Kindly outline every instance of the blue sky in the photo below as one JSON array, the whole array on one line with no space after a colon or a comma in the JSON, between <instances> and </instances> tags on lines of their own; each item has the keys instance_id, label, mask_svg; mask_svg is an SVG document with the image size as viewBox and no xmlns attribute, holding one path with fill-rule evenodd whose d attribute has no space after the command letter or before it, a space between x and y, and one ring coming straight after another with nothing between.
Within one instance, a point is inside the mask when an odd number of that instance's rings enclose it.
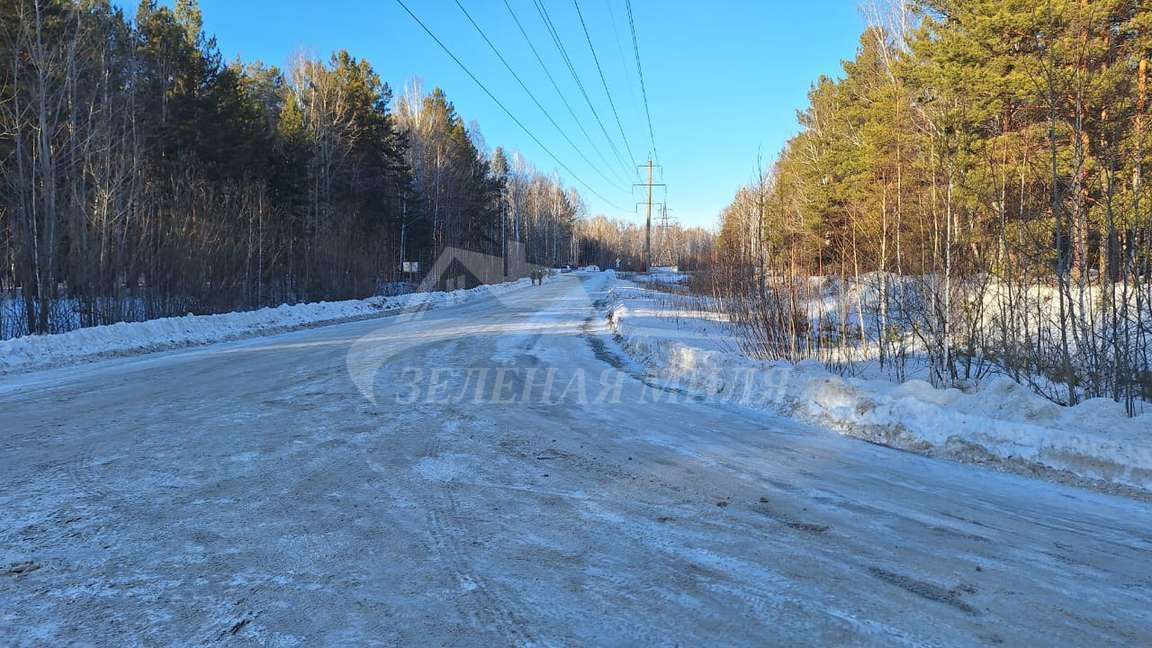
<instances>
[{"instance_id":1,"label":"blue sky","mask_svg":"<svg viewBox=\"0 0 1152 648\"><path fill-rule=\"evenodd\" d=\"M804 106L808 87L821 74L838 74L841 60L853 56L863 23L855 0L632 0L659 161L663 164L670 213L685 225L716 226L718 214L739 186L753 177L758 151L763 151L766 166L797 128L794 112ZM477 122L488 146L517 148L537 167L548 172L559 167L475 85L394 0L201 0L206 32L216 35L223 55L285 66L297 53L324 56L341 47L369 61L397 93L407 80L420 77L426 89L441 85L464 119ZM552 152L607 200L599 199L561 170L563 180L581 190L591 213L639 220L630 186L634 176L616 190L576 153L504 68L452 0L404 0L407 4ZM613 178L628 171L613 154L546 30L532 0L508 0L600 153L591 147L536 62L502 0L460 0L558 124L601 172ZM644 162L651 147L637 78L624 0L578 0L636 162ZM543 0L596 111L626 159L619 132L571 0Z\"/></svg>"}]
</instances>

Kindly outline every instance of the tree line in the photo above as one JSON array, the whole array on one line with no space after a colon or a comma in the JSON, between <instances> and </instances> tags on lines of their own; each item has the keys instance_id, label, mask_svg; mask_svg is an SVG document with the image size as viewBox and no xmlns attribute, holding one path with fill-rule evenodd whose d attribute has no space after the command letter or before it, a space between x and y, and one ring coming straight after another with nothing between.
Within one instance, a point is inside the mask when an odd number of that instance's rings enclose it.
<instances>
[{"instance_id":1,"label":"tree line","mask_svg":"<svg viewBox=\"0 0 1152 648\"><path fill-rule=\"evenodd\" d=\"M719 240L720 258L731 259L718 282L738 318L756 329L766 355L843 357L846 349L866 350L900 375L909 355L925 354L935 384L961 385L991 372L1004 373L1061 403L1073 404L1092 397L1114 398L1134 408L1152 397L1152 290L1152 201L1147 182L1149 55L1152 51L1152 11L1143 0L894 0L868 11L870 25L840 76L817 79L799 116L801 128L770 168L758 171L724 212ZM844 300L838 315L815 321L808 306L834 288Z\"/></svg>"},{"instance_id":2,"label":"tree line","mask_svg":"<svg viewBox=\"0 0 1152 648\"><path fill-rule=\"evenodd\" d=\"M618 219L610 219L601 214L581 222L580 245L580 257L585 263L597 265L602 268L616 268L632 271L644 271L647 263L646 234L645 226ZM700 271L711 267L715 250L716 234L711 230L699 227L686 227L676 224L661 226L654 224L651 235L652 243L652 264L659 266L677 266L683 271Z\"/></svg>"},{"instance_id":3,"label":"tree line","mask_svg":"<svg viewBox=\"0 0 1152 648\"><path fill-rule=\"evenodd\" d=\"M187 313L207 313L310 300L355 298L403 288L402 261L418 261L425 268L449 245L497 255L522 241L530 263L576 264L585 208L578 192L499 147L489 154L476 126L465 122L440 88L426 92L414 82L397 98L368 61L341 50L324 59L300 57L283 70L260 62L223 61L214 38L205 35L197 0L177 0L172 8L141 0L133 18L106 0L0 0L0 290L0 338Z\"/></svg>"}]
</instances>

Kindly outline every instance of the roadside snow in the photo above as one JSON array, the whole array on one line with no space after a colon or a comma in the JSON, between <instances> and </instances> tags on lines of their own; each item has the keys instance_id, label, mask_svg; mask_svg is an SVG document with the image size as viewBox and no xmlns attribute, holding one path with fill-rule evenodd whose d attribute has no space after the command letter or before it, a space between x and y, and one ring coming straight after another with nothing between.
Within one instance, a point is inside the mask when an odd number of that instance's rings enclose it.
<instances>
[{"instance_id":1,"label":"roadside snow","mask_svg":"<svg viewBox=\"0 0 1152 648\"><path fill-rule=\"evenodd\" d=\"M110 357L138 354L283 332L299 328L364 319L407 308L431 308L454 305L528 285L527 278L518 281L447 292L427 292L354 300L289 305L215 315L192 315L85 328L60 334L28 336L0 341L0 373L63 365Z\"/></svg>"},{"instance_id":2,"label":"roadside snow","mask_svg":"<svg viewBox=\"0 0 1152 648\"><path fill-rule=\"evenodd\" d=\"M652 272L645 274L639 274L635 275L634 280L639 283L648 283L672 285L678 285L687 283L691 279L689 275L678 271L666 268L654 268Z\"/></svg>"},{"instance_id":3,"label":"roadside snow","mask_svg":"<svg viewBox=\"0 0 1152 648\"><path fill-rule=\"evenodd\" d=\"M872 442L972 462L992 462L1028 472L1064 471L1077 478L1152 490L1152 412L1130 419L1120 404L1108 399L1092 399L1073 407L1058 406L1005 377L990 379L973 392L936 388L921 379L897 383L882 379L845 378L829 372L817 361L790 363L753 360L744 355L726 323L689 298L640 288L621 282L611 293L609 319L625 349L657 376L701 391L707 396L796 416Z\"/></svg>"}]
</instances>

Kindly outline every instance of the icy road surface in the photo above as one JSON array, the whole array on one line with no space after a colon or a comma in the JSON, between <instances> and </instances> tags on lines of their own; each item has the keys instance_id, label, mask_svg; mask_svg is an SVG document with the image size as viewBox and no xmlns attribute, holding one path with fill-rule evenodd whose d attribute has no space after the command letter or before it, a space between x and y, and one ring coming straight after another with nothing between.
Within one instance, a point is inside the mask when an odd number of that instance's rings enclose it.
<instances>
[{"instance_id":1,"label":"icy road surface","mask_svg":"<svg viewBox=\"0 0 1152 648\"><path fill-rule=\"evenodd\" d=\"M214 642L274 645L356 643L462 645L667 644L1009 644L1152 645L1152 514L1149 505L878 447L789 421L652 387L614 349L594 305L607 278L567 276L470 305L72 368L0 377L0 644L196 644Z\"/></svg>"}]
</instances>

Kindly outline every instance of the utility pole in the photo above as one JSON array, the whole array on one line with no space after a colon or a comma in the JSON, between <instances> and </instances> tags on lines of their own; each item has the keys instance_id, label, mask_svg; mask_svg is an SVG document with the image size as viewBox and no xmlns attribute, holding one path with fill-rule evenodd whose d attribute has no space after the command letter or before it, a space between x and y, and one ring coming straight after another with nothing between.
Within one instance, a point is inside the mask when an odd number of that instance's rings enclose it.
<instances>
[{"instance_id":1,"label":"utility pole","mask_svg":"<svg viewBox=\"0 0 1152 648\"><path fill-rule=\"evenodd\" d=\"M507 219L506 202L504 198L504 190L502 190L500 203L501 225L501 246L502 268L502 281L507 281L509 267L508 264L508 249L506 231L506 223Z\"/></svg>"},{"instance_id":2,"label":"utility pole","mask_svg":"<svg viewBox=\"0 0 1152 648\"><path fill-rule=\"evenodd\" d=\"M652 199L653 164L650 158L647 165L648 169L648 178L647 187L648 191L646 221L646 245L645 249L646 257L646 271L650 271L652 263L651 232L652 208Z\"/></svg>"},{"instance_id":3,"label":"utility pole","mask_svg":"<svg viewBox=\"0 0 1152 648\"><path fill-rule=\"evenodd\" d=\"M650 270L652 263L652 231L653 187L667 187L662 183L654 183L653 178L654 168L659 165L654 165L650 157L645 165L637 165L647 168L647 183L634 184L634 186L645 187L647 191L646 210L645 253L645 271Z\"/></svg>"}]
</instances>

